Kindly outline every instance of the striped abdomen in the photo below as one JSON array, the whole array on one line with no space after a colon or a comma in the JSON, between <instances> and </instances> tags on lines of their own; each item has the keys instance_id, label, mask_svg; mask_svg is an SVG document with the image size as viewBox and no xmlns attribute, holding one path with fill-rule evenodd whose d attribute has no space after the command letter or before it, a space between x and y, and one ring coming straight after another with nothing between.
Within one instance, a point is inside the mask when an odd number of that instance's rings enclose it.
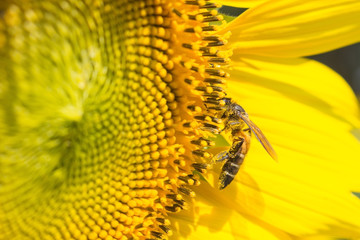
<instances>
[{"instance_id":1,"label":"striped abdomen","mask_svg":"<svg viewBox=\"0 0 360 240\"><path fill-rule=\"evenodd\" d=\"M225 163L222 168L222 171L219 179L220 183L219 186L220 190L225 188L226 186L230 184L235 177L239 170L242 164L245 157L245 155L241 153L235 155L234 156L229 158Z\"/></svg>"}]
</instances>

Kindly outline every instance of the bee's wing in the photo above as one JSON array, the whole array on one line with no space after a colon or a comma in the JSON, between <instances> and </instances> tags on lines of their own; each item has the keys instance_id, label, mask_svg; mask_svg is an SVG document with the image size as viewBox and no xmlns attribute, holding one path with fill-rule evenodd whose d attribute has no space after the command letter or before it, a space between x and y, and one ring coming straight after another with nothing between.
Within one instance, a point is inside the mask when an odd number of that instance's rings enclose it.
<instances>
[{"instance_id":1,"label":"bee's wing","mask_svg":"<svg viewBox=\"0 0 360 240\"><path fill-rule=\"evenodd\" d=\"M248 117L243 114L240 114L241 119L247 124L265 149L274 160L277 160L277 155L275 151L263 133Z\"/></svg>"}]
</instances>

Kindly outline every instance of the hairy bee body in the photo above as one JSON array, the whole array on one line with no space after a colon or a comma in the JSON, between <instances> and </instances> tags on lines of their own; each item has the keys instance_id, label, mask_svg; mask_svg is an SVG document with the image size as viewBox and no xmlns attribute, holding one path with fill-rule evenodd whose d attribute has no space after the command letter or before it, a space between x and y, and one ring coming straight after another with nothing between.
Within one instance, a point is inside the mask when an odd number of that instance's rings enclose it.
<instances>
[{"instance_id":1,"label":"hairy bee body","mask_svg":"<svg viewBox=\"0 0 360 240\"><path fill-rule=\"evenodd\" d=\"M276 154L264 135L258 127L249 119L248 115L243 108L231 99L229 98L224 98L225 103L224 110L220 116L224 123L224 131L231 131L232 144L229 150L221 152L213 158L213 162L220 162L225 161L220 174L219 181L219 188L223 189L229 185L233 180L238 172L250 147L251 137L251 132L253 132L257 138L272 157L276 160Z\"/></svg>"}]
</instances>

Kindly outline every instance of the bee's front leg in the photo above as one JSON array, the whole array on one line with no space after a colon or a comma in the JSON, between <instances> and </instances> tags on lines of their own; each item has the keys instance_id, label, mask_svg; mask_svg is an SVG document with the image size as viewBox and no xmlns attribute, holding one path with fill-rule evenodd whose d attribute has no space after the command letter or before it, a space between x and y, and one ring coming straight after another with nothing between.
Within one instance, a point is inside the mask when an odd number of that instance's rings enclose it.
<instances>
[{"instance_id":1,"label":"bee's front leg","mask_svg":"<svg viewBox=\"0 0 360 240\"><path fill-rule=\"evenodd\" d=\"M222 128L219 133L223 132L225 130L229 130L241 128L243 124L243 122L233 119L227 119L224 124L223 130Z\"/></svg>"},{"instance_id":2,"label":"bee's front leg","mask_svg":"<svg viewBox=\"0 0 360 240\"><path fill-rule=\"evenodd\" d=\"M235 137L237 138L234 138L233 142L229 150L224 151L220 152L214 156L211 160L209 164L212 165L216 163L226 161L232 158L238 154L240 154L242 146L244 142L244 138L240 137Z\"/></svg>"}]
</instances>

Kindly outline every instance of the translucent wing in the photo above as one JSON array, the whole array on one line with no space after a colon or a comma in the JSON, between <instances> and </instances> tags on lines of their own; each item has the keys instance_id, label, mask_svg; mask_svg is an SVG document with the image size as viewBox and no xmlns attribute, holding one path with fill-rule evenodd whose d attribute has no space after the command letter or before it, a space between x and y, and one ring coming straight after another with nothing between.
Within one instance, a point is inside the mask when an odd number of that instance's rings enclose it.
<instances>
[{"instance_id":1,"label":"translucent wing","mask_svg":"<svg viewBox=\"0 0 360 240\"><path fill-rule=\"evenodd\" d=\"M240 114L241 119L247 124L255 135L256 137L265 149L274 160L277 160L277 155L275 151L261 130L245 115L244 114Z\"/></svg>"}]
</instances>

